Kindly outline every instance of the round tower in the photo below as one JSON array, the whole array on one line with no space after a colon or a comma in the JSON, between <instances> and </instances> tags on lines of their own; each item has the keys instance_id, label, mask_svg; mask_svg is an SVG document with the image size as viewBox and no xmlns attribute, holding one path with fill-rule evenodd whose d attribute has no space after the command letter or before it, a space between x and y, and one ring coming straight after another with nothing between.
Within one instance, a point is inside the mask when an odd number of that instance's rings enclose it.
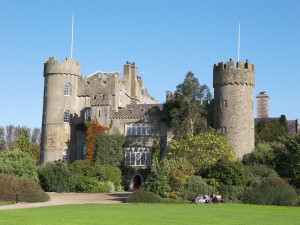
<instances>
[{"instance_id":1,"label":"round tower","mask_svg":"<svg viewBox=\"0 0 300 225\"><path fill-rule=\"evenodd\" d=\"M44 62L44 93L43 116L42 125L41 148L41 163L46 163L50 161L61 160L69 161L71 147L72 143L70 142L72 133L71 124L72 120L76 115L77 103L78 75L80 75L80 62L74 62L72 58L68 58L60 64L53 56Z\"/></svg>"},{"instance_id":2,"label":"round tower","mask_svg":"<svg viewBox=\"0 0 300 225\"><path fill-rule=\"evenodd\" d=\"M234 63L231 59L229 62L225 63L222 62L214 65L213 76L214 98L214 106L213 125L215 129L219 129L224 136L228 138L229 142L233 148L237 158L242 159L244 155L253 151L254 147L254 124L253 89L255 85L255 70L254 65L246 61L246 63L238 61L235 68Z\"/></svg>"}]
</instances>

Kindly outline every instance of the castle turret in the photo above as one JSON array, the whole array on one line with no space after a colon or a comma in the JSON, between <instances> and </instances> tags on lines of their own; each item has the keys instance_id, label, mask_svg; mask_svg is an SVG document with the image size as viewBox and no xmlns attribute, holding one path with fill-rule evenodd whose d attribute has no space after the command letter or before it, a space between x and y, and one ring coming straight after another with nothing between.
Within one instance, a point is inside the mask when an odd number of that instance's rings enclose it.
<instances>
[{"instance_id":1,"label":"castle turret","mask_svg":"<svg viewBox=\"0 0 300 225\"><path fill-rule=\"evenodd\" d=\"M71 121L73 117L77 116L77 100L78 80L78 76L80 73L80 62L74 62L72 58L67 58L64 62L60 63L53 57L50 57L44 64L44 96L43 119L42 126L41 149L41 162L44 163L57 160L69 160L71 145Z\"/></svg>"},{"instance_id":2,"label":"castle turret","mask_svg":"<svg viewBox=\"0 0 300 225\"><path fill-rule=\"evenodd\" d=\"M138 69L135 64L135 63L126 62L126 63L124 66L124 82L125 84L126 94L129 98L127 104L137 104L141 103L141 90L140 83L138 80L137 73Z\"/></svg>"},{"instance_id":3,"label":"castle turret","mask_svg":"<svg viewBox=\"0 0 300 225\"><path fill-rule=\"evenodd\" d=\"M228 138L229 142L233 148L236 156L240 159L242 159L244 155L253 151L254 147L254 118L253 95L253 90L255 83L255 70L254 65L246 61L246 63L242 62L238 62L235 68L234 63L231 59L228 63L219 63L214 65L213 77L214 97L214 106L213 125L215 129L220 129L222 134Z\"/></svg>"}]
</instances>

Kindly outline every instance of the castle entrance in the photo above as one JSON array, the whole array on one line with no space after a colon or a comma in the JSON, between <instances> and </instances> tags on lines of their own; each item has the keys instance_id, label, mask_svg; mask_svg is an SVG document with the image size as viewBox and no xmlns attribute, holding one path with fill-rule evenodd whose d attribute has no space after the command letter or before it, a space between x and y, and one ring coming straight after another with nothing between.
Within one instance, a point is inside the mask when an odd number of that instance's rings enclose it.
<instances>
[{"instance_id":1,"label":"castle entrance","mask_svg":"<svg viewBox=\"0 0 300 225\"><path fill-rule=\"evenodd\" d=\"M142 181L141 177L138 175L136 175L133 180L133 189L134 191L138 189L141 185Z\"/></svg>"}]
</instances>

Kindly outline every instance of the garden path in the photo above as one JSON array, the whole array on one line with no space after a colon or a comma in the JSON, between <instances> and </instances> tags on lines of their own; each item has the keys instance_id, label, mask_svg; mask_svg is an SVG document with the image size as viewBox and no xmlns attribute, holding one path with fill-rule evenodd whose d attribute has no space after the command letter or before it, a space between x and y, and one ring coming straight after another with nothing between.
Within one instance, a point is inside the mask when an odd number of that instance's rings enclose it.
<instances>
[{"instance_id":1,"label":"garden path","mask_svg":"<svg viewBox=\"0 0 300 225\"><path fill-rule=\"evenodd\" d=\"M56 193L50 192L52 193L46 193L50 196L50 200L46 202L40 203L26 203L21 202L16 204L0 206L0 210L22 209L25 208L34 208L48 206L52 206L70 204L115 204L126 203L128 198L131 194L133 192L128 192L106 193L108 194L98 193Z\"/></svg>"}]
</instances>

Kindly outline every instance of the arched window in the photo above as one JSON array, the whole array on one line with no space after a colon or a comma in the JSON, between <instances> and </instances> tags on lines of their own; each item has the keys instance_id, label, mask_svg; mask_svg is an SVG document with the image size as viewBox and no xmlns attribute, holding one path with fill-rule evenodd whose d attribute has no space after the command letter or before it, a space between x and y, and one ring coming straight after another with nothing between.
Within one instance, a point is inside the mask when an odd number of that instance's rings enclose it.
<instances>
[{"instance_id":1,"label":"arched window","mask_svg":"<svg viewBox=\"0 0 300 225\"><path fill-rule=\"evenodd\" d=\"M64 113L64 123L70 123L70 111L69 110L65 110Z\"/></svg>"},{"instance_id":2,"label":"arched window","mask_svg":"<svg viewBox=\"0 0 300 225\"><path fill-rule=\"evenodd\" d=\"M70 83L66 83L64 86L64 95L66 96L70 96L71 94L71 84Z\"/></svg>"}]
</instances>

